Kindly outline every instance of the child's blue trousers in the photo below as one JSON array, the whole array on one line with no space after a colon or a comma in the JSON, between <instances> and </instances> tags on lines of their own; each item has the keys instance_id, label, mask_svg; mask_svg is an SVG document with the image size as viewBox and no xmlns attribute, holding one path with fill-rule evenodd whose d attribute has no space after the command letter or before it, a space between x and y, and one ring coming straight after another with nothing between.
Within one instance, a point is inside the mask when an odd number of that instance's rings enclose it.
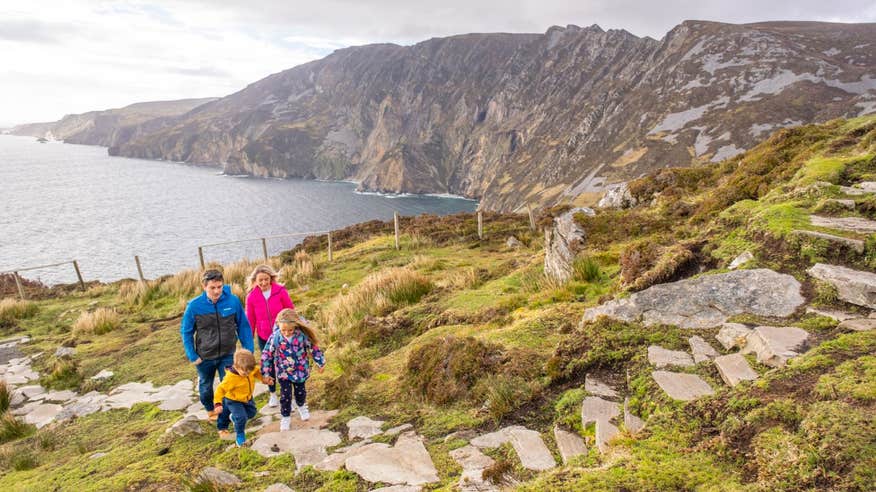
<instances>
[{"instance_id":1,"label":"child's blue trousers","mask_svg":"<svg viewBox=\"0 0 876 492\"><path fill-rule=\"evenodd\" d=\"M229 426L229 422L233 422L236 434L236 441L238 445L242 445L246 441L245 432L246 422L254 417L257 413L257 409L252 399L247 402L241 402L224 398L222 404L223 410L217 420L217 428L220 430L227 430Z\"/></svg>"}]
</instances>

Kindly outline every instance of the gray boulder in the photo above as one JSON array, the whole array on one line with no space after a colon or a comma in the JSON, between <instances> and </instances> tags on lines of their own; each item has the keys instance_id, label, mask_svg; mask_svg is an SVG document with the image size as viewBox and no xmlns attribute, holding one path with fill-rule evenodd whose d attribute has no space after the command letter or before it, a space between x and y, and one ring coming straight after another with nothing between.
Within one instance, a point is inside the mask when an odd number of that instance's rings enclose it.
<instances>
[{"instance_id":1,"label":"gray boulder","mask_svg":"<svg viewBox=\"0 0 876 492\"><path fill-rule=\"evenodd\" d=\"M876 274L852 269L840 266L818 263L806 271L810 276L833 285L837 290L839 298L847 302L876 310Z\"/></svg>"},{"instance_id":2,"label":"gray boulder","mask_svg":"<svg viewBox=\"0 0 876 492\"><path fill-rule=\"evenodd\" d=\"M202 483L208 483L220 489L232 489L242 484L242 482L237 476L214 467L207 467L200 472L199 478Z\"/></svg>"},{"instance_id":3,"label":"gray boulder","mask_svg":"<svg viewBox=\"0 0 876 492\"><path fill-rule=\"evenodd\" d=\"M631 195L627 182L623 182L615 185L610 185L603 196L598 203L596 207L610 209L623 209L633 207L637 205L637 200Z\"/></svg>"},{"instance_id":4,"label":"gray boulder","mask_svg":"<svg viewBox=\"0 0 876 492\"><path fill-rule=\"evenodd\" d=\"M747 313L765 316L785 317L793 313L805 301L800 291L800 283L790 275L781 274L768 269L754 269L711 275L653 286L624 299L617 299L585 311L582 321L591 321L602 315L625 321L643 321L646 325L669 324L687 328L705 328L720 325L732 316Z\"/></svg>"},{"instance_id":5,"label":"gray boulder","mask_svg":"<svg viewBox=\"0 0 876 492\"><path fill-rule=\"evenodd\" d=\"M586 232L574 219L574 214L581 213L594 216L593 210L588 208L575 208L555 218L553 228L545 230L545 256L544 271L547 276L559 282L567 282L573 275L573 262L578 251L582 250L586 236Z\"/></svg>"},{"instance_id":6,"label":"gray boulder","mask_svg":"<svg viewBox=\"0 0 876 492\"><path fill-rule=\"evenodd\" d=\"M868 318L863 318L859 319L849 319L842 322L837 326L841 329L846 329L856 331L866 331L873 330L876 326L876 319Z\"/></svg>"}]
</instances>

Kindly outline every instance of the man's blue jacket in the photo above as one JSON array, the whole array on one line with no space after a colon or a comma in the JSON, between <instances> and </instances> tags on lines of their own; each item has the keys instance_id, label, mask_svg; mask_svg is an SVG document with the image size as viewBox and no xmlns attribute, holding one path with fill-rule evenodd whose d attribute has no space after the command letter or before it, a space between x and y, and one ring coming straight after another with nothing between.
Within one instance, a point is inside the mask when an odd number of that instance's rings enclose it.
<instances>
[{"instance_id":1,"label":"man's blue jacket","mask_svg":"<svg viewBox=\"0 0 876 492\"><path fill-rule=\"evenodd\" d=\"M242 348L253 351L253 340L252 331L240 300L232 294L230 286L225 285L218 300L215 304L207 297L206 292L188 302L182 319L181 334L187 358L193 363L199 358L203 360L217 359L234 353L239 338Z\"/></svg>"}]
</instances>

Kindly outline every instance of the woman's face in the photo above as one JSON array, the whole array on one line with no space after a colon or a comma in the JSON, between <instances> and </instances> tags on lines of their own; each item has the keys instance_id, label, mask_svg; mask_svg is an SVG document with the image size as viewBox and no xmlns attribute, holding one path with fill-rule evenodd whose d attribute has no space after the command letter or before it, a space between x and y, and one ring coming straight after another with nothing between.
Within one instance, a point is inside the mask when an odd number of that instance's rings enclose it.
<instances>
[{"instance_id":1,"label":"woman's face","mask_svg":"<svg viewBox=\"0 0 876 492\"><path fill-rule=\"evenodd\" d=\"M271 286L271 276L266 273L261 272L256 275L256 285L263 291L269 290Z\"/></svg>"}]
</instances>

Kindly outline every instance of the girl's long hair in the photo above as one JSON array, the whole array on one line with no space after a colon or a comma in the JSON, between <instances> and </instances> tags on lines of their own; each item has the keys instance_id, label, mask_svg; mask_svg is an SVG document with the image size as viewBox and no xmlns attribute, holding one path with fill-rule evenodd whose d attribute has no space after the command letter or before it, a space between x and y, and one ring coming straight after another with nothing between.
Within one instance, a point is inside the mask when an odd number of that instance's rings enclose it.
<instances>
[{"instance_id":1,"label":"girl's long hair","mask_svg":"<svg viewBox=\"0 0 876 492\"><path fill-rule=\"evenodd\" d=\"M279 312L276 319L276 323L292 323L307 336L310 341L312 346L318 346L318 336L316 330L305 320L292 309L286 308Z\"/></svg>"},{"instance_id":2,"label":"girl's long hair","mask_svg":"<svg viewBox=\"0 0 876 492\"><path fill-rule=\"evenodd\" d=\"M270 266L266 264L262 264L255 267L255 268L251 273L248 278L251 291L256 287L256 278L259 273L264 273L270 276L272 283L276 282L279 273Z\"/></svg>"}]
</instances>

